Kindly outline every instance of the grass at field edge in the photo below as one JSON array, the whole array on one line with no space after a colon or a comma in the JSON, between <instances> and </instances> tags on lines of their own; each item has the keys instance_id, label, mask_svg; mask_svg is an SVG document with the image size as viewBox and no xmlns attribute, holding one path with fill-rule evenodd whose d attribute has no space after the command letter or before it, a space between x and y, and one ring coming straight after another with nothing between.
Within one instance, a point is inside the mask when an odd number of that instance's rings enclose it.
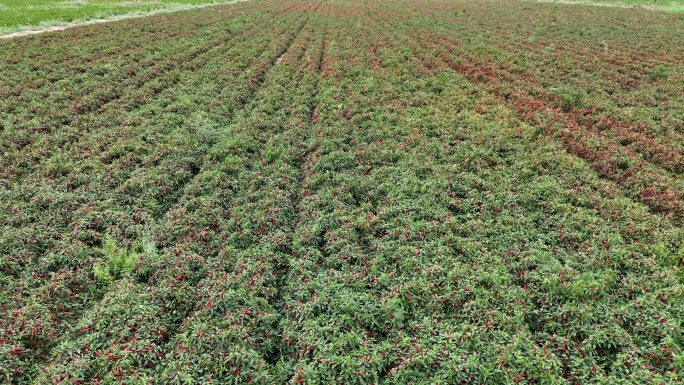
<instances>
[{"instance_id":1,"label":"grass at field edge","mask_svg":"<svg viewBox=\"0 0 684 385\"><path fill-rule=\"evenodd\" d=\"M206 7L230 4L248 0L211 0L209 2L198 4L170 3L166 7L147 10L134 9L129 12L117 12L128 10L126 9L113 9L105 13L100 12L91 14L75 20L69 21L57 19L45 20L35 24L18 25L10 26L0 26L0 39L12 38L41 33L57 31L69 28L122 20L134 18L139 18L171 13L197 9Z\"/></svg>"}]
</instances>

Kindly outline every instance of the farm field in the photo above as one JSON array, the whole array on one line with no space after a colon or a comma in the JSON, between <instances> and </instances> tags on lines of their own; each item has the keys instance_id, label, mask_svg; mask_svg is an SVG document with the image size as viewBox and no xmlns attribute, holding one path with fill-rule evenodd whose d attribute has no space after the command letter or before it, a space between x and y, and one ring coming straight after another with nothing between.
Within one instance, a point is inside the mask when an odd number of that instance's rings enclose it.
<instances>
[{"instance_id":1,"label":"farm field","mask_svg":"<svg viewBox=\"0 0 684 385\"><path fill-rule=\"evenodd\" d=\"M684 16L662 12L513 1L350 1L306 2L258 0L0 41L0 227L0 383L13 384L674 384L684 381L684 217Z\"/></svg>"}]
</instances>

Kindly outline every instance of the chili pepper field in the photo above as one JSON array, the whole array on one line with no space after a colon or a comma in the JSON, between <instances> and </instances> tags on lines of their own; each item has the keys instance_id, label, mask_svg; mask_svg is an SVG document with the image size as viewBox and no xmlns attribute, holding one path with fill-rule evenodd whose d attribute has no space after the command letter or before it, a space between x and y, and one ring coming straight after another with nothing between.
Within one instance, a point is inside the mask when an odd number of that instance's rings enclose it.
<instances>
[{"instance_id":1,"label":"chili pepper field","mask_svg":"<svg viewBox=\"0 0 684 385\"><path fill-rule=\"evenodd\" d=\"M0 40L0 384L677 384L684 377L684 15L645 10L515 1L390 0L309 2L259 0Z\"/></svg>"}]
</instances>

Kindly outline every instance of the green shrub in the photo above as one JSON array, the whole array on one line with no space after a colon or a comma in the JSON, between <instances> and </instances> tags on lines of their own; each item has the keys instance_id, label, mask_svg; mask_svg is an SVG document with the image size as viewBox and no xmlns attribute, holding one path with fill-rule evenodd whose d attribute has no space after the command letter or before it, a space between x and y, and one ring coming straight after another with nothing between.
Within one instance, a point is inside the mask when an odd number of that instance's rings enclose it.
<instances>
[{"instance_id":1,"label":"green shrub","mask_svg":"<svg viewBox=\"0 0 684 385\"><path fill-rule=\"evenodd\" d=\"M269 144L263 154L264 158L265 158L271 162L272 162L279 158L283 152L284 151L284 147L282 145L276 148Z\"/></svg>"},{"instance_id":2,"label":"green shrub","mask_svg":"<svg viewBox=\"0 0 684 385\"><path fill-rule=\"evenodd\" d=\"M581 88L572 86L564 85L565 86L553 87L549 88L549 91L558 97L559 99L557 106L564 111L569 111L573 109L581 108L585 106L585 99L586 95L585 91Z\"/></svg>"},{"instance_id":3,"label":"green shrub","mask_svg":"<svg viewBox=\"0 0 684 385\"><path fill-rule=\"evenodd\" d=\"M156 248L153 242L146 239L134 245L131 249L121 248L117 245L115 240L111 237L107 237L102 248L102 252L105 258L106 262L100 262L94 266L94 275L102 284L108 284L121 278L132 271L136 265L136 260L139 254L143 253L148 254L156 253Z\"/></svg>"},{"instance_id":4,"label":"green shrub","mask_svg":"<svg viewBox=\"0 0 684 385\"><path fill-rule=\"evenodd\" d=\"M658 80L662 80L667 78L669 70L667 66L661 65L659 65L652 69L647 69L647 75L649 79L653 81Z\"/></svg>"}]
</instances>

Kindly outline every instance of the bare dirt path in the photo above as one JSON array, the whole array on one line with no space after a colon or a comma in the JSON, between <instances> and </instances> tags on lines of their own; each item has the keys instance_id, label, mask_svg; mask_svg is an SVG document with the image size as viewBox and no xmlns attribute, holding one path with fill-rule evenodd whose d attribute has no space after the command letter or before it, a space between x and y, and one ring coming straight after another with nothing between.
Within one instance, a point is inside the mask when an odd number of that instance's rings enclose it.
<instances>
[{"instance_id":1,"label":"bare dirt path","mask_svg":"<svg viewBox=\"0 0 684 385\"><path fill-rule=\"evenodd\" d=\"M52 26L41 29L34 29L19 31L3 35L0 35L0 39L9 39L18 37L31 35L49 32L59 31L74 27L109 22L111 21L122 20L126 18L118 18L116 19L99 19L89 20L85 22L75 23L68 23L70 24ZM139 17L144 17L142 16L136 16Z\"/></svg>"},{"instance_id":2,"label":"bare dirt path","mask_svg":"<svg viewBox=\"0 0 684 385\"><path fill-rule=\"evenodd\" d=\"M630 8L647 10L654 11L666 11L661 7L657 6L641 5L637 4L615 3L592 2L590 1L563 0L562 0L535 0L536 2L545 3L552 3L574 5L579 5L596 6L603 7L626 8Z\"/></svg>"}]
</instances>

